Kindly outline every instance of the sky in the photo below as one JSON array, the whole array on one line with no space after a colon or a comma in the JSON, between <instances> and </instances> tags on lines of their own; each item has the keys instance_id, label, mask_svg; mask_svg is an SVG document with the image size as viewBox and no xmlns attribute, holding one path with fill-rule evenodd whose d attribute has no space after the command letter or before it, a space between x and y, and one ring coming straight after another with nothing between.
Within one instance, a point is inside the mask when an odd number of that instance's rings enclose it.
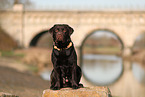
<instances>
[{"instance_id":1,"label":"sky","mask_svg":"<svg viewBox=\"0 0 145 97\"><path fill-rule=\"evenodd\" d=\"M36 9L45 10L145 10L145 0L31 0L34 4Z\"/></svg>"}]
</instances>

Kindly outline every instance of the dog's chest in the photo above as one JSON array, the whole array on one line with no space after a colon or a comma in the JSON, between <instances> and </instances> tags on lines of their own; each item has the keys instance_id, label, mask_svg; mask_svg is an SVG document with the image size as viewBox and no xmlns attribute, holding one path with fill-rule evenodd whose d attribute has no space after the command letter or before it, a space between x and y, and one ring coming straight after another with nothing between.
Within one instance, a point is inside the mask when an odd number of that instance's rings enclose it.
<instances>
[{"instance_id":1,"label":"dog's chest","mask_svg":"<svg viewBox=\"0 0 145 97\"><path fill-rule=\"evenodd\" d=\"M70 50L62 49L60 52L59 56L62 57L68 57L70 54Z\"/></svg>"},{"instance_id":2,"label":"dog's chest","mask_svg":"<svg viewBox=\"0 0 145 97\"><path fill-rule=\"evenodd\" d=\"M55 50L55 53L56 57L61 58L59 59L64 59L69 57L71 55L71 51L67 49L61 49L58 51L59 50Z\"/></svg>"}]
</instances>

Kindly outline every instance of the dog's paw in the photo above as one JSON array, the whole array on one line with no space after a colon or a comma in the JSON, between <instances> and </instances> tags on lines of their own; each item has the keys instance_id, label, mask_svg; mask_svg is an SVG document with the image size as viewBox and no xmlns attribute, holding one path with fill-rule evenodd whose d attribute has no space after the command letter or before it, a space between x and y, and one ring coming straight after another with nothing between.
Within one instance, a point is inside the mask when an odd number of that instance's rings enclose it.
<instances>
[{"instance_id":1,"label":"dog's paw","mask_svg":"<svg viewBox=\"0 0 145 97\"><path fill-rule=\"evenodd\" d=\"M75 85L74 85L73 84L72 89L78 89L80 87Z\"/></svg>"},{"instance_id":2,"label":"dog's paw","mask_svg":"<svg viewBox=\"0 0 145 97\"><path fill-rule=\"evenodd\" d=\"M79 88L83 88L84 87L83 84L79 84Z\"/></svg>"}]
</instances>

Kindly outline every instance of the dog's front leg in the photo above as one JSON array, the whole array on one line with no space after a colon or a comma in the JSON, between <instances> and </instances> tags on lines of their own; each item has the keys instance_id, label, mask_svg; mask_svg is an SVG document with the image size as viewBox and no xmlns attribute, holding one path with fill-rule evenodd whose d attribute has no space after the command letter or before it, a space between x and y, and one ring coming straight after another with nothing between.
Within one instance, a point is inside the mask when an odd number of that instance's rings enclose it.
<instances>
[{"instance_id":1,"label":"dog's front leg","mask_svg":"<svg viewBox=\"0 0 145 97\"><path fill-rule=\"evenodd\" d=\"M55 67L51 75L51 89L55 90L59 90L60 88L60 68L58 66L56 69Z\"/></svg>"},{"instance_id":2,"label":"dog's front leg","mask_svg":"<svg viewBox=\"0 0 145 97\"><path fill-rule=\"evenodd\" d=\"M72 73L72 78L71 82L73 90L74 89L78 89L79 87L77 81L78 83L77 78L77 65L75 63L72 67L72 71L71 69Z\"/></svg>"},{"instance_id":3,"label":"dog's front leg","mask_svg":"<svg viewBox=\"0 0 145 97\"><path fill-rule=\"evenodd\" d=\"M51 56L52 59L51 60L53 64L53 68L54 68L52 73L51 76L51 87L50 88L54 90L59 90L61 88L60 81L61 76L61 72L58 60L56 56L57 54L58 56L58 52L57 51L53 49L52 58Z\"/></svg>"},{"instance_id":4,"label":"dog's front leg","mask_svg":"<svg viewBox=\"0 0 145 97\"><path fill-rule=\"evenodd\" d=\"M54 56L54 52L52 55L52 59L53 67L54 67L53 71L51 75L51 89L55 90L59 90L60 88L60 78L61 74L60 76L61 72L59 65L57 64L58 62L57 58Z\"/></svg>"}]
</instances>

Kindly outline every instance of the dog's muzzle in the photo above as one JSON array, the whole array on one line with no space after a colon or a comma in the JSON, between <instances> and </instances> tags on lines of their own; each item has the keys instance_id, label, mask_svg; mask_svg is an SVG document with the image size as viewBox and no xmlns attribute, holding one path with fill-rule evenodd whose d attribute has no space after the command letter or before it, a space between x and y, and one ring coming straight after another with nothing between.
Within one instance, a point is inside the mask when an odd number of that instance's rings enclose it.
<instances>
[{"instance_id":1,"label":"dog's muzzle","mask_svg":"<svg viewBox=\"0 0 145 97\"><path fill-rule=\"evenodd\" d=\"M62 34L57 34L56 36L56 40L57 42L62 41L63 43L64 39L63 41L64 38Z\"/></svg>"}]
</instances>

